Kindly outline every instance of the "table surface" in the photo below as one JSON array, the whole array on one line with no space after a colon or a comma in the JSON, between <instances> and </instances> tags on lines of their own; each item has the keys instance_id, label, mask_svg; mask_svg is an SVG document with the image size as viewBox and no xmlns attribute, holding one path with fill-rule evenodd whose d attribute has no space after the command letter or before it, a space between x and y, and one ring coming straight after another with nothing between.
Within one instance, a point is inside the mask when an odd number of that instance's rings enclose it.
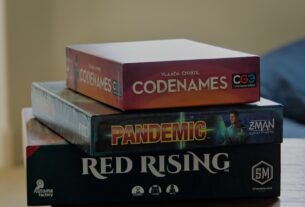
<instances>
[{"instance_id":1,"label":"table surface","mask_svg":"<svg viewBox=\"0 0 305 207\"><path fill-rule=\"evenodd\" d=\"M234 200L212 201L188 202L181 202L177 203L173 202L170 203L146 204L129 205L132 207L137 206L150 207L156 206L161 207L181 207L192 206L197 207L202 206L207 207L211 206L216 207L230 207L232 206L255 207L259 206L264 207L289 207L305 207L305 164L304 160L305 156L305 139L284 139L282 146L282 172L281 195L279 198L269 199L250 199ZM0 207L26 207L26 190L25 171L23 166L0 171ZM110 205L113 207L116 205Z\"/></svg>"}]
</instances>

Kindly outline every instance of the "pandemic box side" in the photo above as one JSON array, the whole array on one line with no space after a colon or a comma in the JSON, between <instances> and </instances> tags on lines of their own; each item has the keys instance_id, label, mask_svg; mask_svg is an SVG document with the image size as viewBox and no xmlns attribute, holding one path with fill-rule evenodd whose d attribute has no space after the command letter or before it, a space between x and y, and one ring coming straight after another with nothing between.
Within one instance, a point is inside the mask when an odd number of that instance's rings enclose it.
<instances>
[{"instance_id":1,"label":"pandemic box side","mask_svg":"<svg viewBox=\"0 0 305 207\"><path fill-rule=\"evenodd\" d=\"M150 110L146 110L139 113L135 111L122 112L95 101L65 88L64 82L46 82L33 84L33 113L49 127L72 143L80 146L87 153L94 156L109 155L113 153L140 152L158 150L168 150L191 149L201 147L213 147L223 145L231 145L267 143L282 143L282 106L276 103L263 99L259 102L251 104L213 107L205 107Z\"/></svg>"},{"instance_id":2,"label":"pandemic box side","mask_svg":"<svg viewBox=\"0 0 305 207\"><path fill-rule=\"evenodd\" d=\"M280 195L280 144L251 145L213 148L204 148L191 150L142 153L137 153L117 156L93 157L87 155L68 143L56 144L43 144L37 145L28 145L26 149L27 153L26 163L27 171L27 193L28 205L95 205L109 203L127 203L161 201L194 200L229 198L250 198L275 197ZM43 133L39 133L41 140L45 139ZM27 136L27 140L32 139Z\"/></svg>"},{"instance_id":3,"label":"pandemic box side","mask_svg":"<svg viewBox=\"0 0 305 207\"><path fill-rule=\"evenodd\" d=\"M67 65L67 87L107 104L122 110L132 110L162 108L168 108L211 105L247 103L258 101L260 96L259 65L259 57L254 55L234 51L188 40L162 40L153 41L118 43L80 45L74 45L66 47Z\"/></svg>"},{"instance_id":4,"label":"pandemic box side","mask_svg":"<svg viewBox=\"0 0 305 207\"><path fill-rule=\"evenodd\" d=\"M100 156L109 154L108 152L115 153L140 152L157 150L182 150L206 147L214 147L228 145L246 145L268 143L282 143L283 110L279 104L272 106L251 106L238 106L192 109L182 109L182 111L167 111L151 113L137 113L119 114L115 116L94 117L92 121L94 126L93 131L94 138L92 150L94 155Z\"/></svg>"},{"instance_id":5,"label":"pandemic box side","mask_svg":"<svg viewBox=\"0 0 305 207\"><path fill-rule=\"evenodd\" d=\"M33 83L32 86L32 94L31 92L32 100L33 114L42 122L47 126L62 136L71 143L75 144L84 150L85 152L90 153L91 139L91 119L89 115L83 112L79 109L72 106L67 102L60 98L50 90L46 90L37 83ZM61 95L66 96L65 91L60 91ZM54 84L54 90L57 90L56 84Z\"/></svg>"}]
</instances>

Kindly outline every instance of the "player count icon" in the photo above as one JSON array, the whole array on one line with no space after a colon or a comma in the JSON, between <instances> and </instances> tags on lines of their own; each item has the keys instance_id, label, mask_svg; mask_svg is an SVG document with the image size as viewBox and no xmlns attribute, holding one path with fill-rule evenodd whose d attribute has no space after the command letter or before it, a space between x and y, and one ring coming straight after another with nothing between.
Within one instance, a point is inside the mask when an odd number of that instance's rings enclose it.
<instances>
[{"instance_id":1,"label":"player count icon","mask_svg":"<svg viewBox=\"0 0 305 207\"><path fill-rule=\"evenodd\" d=\"M133 196L142 196L144 194L144 190L143 187L139 186L135 186L133 187L131 192Z\"/></svg>"},{"instance_id":2,"label":"player count icon","mask_svg":"<svg viewBox=\"0 0 305 207\"><path fill-rule=\"evenodd\" d=\"M152 195L160 195L162 192L161 187L158 185L152 185L149 189L149 193Z\"/></svg>"},{"instance_id":3,"label":"player count icon","mask_svg":"<svg viewBox=\"0 0 305 207\"><path fill-rule=\"evenodd\" d=\"M178 186L174 184L170 184L166 189L166 193L167 193L171 195L177 194L179 191L179 190Z\"/></svg>"}]
</instances>

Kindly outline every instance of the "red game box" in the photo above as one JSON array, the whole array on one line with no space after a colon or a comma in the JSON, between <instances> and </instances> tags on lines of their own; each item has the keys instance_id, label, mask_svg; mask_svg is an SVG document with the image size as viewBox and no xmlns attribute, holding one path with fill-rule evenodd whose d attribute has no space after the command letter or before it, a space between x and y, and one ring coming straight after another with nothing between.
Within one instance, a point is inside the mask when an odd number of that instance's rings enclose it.
<instances>
[{"instance_id":1,"label":"red game box","mask_svg":"<svg viewBox=\"0 0 305 207\"><path fill-rule=\"evenodd\" d=\"M258 101L260 96L259 83L259 56L226 49L184 39L175 39L173 40L162 40L114 43L73 45L66 48L67 64L67 87L102 102L122 110L131 110L161 108L166 108L209 105L230 104L253 102Z\"/></svg>"}]
</instances>

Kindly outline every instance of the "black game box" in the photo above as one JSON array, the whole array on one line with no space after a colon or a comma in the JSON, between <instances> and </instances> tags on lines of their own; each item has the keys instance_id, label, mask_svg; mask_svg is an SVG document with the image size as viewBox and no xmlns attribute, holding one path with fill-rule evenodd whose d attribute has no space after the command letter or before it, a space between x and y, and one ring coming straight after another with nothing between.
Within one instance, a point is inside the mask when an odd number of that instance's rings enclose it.
<instances>
[{"instance_id":1,"label":"black game box","mask_svg":"<svg viewBox=\"0 0 305 207\"><path fill-rule=\"evenodd\" d=\"M154 151L155 152L132 153L99 157L92 157L67 142L44 126L34 118L30 109L25 109L23 113L24 142L26 146L27 192L28 205L95 205L109 203L128 203L162 201L193 200L236 198L248 198L275 197L280 195L280 144L267 144L224 146L209 148L200 148L188 150Z\"/></svg>"}]
</instances>

